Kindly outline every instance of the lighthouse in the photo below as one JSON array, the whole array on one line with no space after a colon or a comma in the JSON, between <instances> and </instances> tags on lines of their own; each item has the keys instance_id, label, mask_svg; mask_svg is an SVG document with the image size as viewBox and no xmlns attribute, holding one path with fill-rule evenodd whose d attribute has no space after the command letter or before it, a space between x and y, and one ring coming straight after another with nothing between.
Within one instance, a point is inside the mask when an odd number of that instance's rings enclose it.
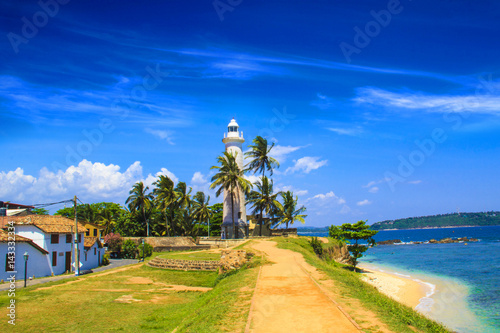
<instances>
[{"instance_id":1,"label":"lighthouse","mask_svg":"<svg viewBox=\"0 0 500 333\"><path fill-rule=\"evenodd\" d=\"M245 195L241 189L237 190L237 193L234 193L234 201L233 210L231 210L231 195L228 190L224 189L224 191L222 232L224 233L225 238L243 238L248 236L248 227L246 217ZM244 143L243 132L240 132L238 123L233 118L228 125L227 133L224 134L223 142L225 145L225 150L234 156L240 169L243 170L243 157L242 144ZM233 221L233 215L234 217L234 222L237 229L236 235L234 234Z\"/></svg>"}]
</instances>

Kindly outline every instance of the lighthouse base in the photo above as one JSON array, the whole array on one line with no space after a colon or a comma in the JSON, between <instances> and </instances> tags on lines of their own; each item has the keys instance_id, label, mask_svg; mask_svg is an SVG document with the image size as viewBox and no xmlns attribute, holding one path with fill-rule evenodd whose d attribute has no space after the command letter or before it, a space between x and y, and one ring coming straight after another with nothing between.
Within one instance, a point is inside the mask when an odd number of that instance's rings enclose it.
<instances>
[{"instance_id":1,"label":"lighthouse base","mask_svg":"<svg viewBox=\"0 0 500 333\"><path fill-rule=\"evenodd\" d=\"M221 239L235 239L248 238L249 232L249 225L241 219L235 221L233 226L233 221L224 221L221 227Z\"/></svg>"}]
</instances>

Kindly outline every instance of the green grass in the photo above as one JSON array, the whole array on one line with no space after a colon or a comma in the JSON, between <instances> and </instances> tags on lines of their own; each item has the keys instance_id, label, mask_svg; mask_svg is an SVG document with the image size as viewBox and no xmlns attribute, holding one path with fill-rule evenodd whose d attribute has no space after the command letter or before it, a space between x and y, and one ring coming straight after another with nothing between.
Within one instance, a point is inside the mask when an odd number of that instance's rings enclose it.
<instances>
[{"instance_id":1,"label":"green grass","mask_svg":"<svg viewBox=\"0 0 500 333\"><path fill-rule=\"evenodd\" d=\"M184 252L167 252L161 254L157 256L158 258L171 259L194 260L211 260L215 261L220 260L220 253L200 252L192 252L188 253Z\"/></svg>"},{"instance_id":2,"label":"green grass","mask_svg":"<svg viewBox=\"0 0 500 333\"><path fill-rule=\"evenodd\" d=\"M334 263L328 263L322 260L315 255L308 241L310 238L302 237L297 238L275 238L279 248L288 249L301 253L307 262L326 274L330 278L334 281L336 286L344 296L357 299L368 309L372 311L392 330L396 332L414 332L413 328L423 332L451 332L442 325L433 321L418 313L409 307L397 302L381 293L368 284L360 280L360 274L350 271L345 265Z\"/></svg>"},{"instance_id":3,"label":"green grass","mask_svg":"<svg viewBox=\"0 0 500 333\"><path fill-rule=\"evenodd\" d=\"M257 264L253 262L237 272L220 277L216 272L191 272L167 270L152 268L144 265L107 275L95 276L102 273L80 276L81 281L71 283L78 278L73 278L17 289L16 294L16 328L21 331L79 332L144 331L171 331L177 328L177 332L220 332L224 331L243 332L248 314L250 302L258 273ZM166 290L167 286L176 284L197 287L214 287L208 292L183 291L175 292ZM0 292L0 314L5 318L10 299L6 292ZM125 295L141 301L128 304L115 301ZM0 323L0 331L4 332L12 327L3 319ZM50 289L38 289L55 286Z\"/></svg>"}]
</instances>

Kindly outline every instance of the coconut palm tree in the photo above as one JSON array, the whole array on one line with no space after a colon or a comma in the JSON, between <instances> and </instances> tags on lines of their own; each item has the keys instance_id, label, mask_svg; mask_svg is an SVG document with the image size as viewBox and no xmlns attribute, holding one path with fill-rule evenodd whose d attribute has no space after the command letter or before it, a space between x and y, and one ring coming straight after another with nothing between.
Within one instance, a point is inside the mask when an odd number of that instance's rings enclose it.
<instances>
[{"instance_id":1,"label":"coconut palm tree","mask_svg":"<svg viewBox=\"0 0 500 333\"><path fill-rule=\"evenodd\" d=\"M194 210L194 217L200 222L207 222L208 228L208 236L210 236L210 219L213 215L212 210L209 209L209 204L210 196L206 197L204 192L198 191L194 196L194 202L193 200Z\"/></svg>"},{"instance_id":2,"label":"coconut palm tree","mask_svg":"<svg viewBox=\"0 0 500 333\"><path fill-rule=\"evenodd\" d=\"M147 225L147 236L149 236L149 222L146 218L146 210L151 209L153 197L151 193L147 193L149 187L147 186L145 187L142 181L135 183L131 191L129 192L130 196L127 198L126 203L131 211L136 210L141 211L144 221Z\"/></svg>"},{"instance_id":3,"label":"coconut palm tree","mask_svg":"<svg viewBox=\"0 0 500 333\"><path fill-rule=\"evenodd\" d=\"M100 225L104 227L103 232L103 236L108 234L112 232L116 223L117 218L111 209L107 208L104 208L99 211L98 216L98 221Z\"/></svg>"},{"instance_id":4,"label":"coconut palm tree","mask_svg":"<svg viewBox=\"0 0 500 333\"><path fill-rule=\"evenodd\" d=\"M280 192L274 193L273 185L273 181L270 181L267 176L262 176L255 184L257 191L252 191L248 198L248 203L252 205L253 210L252 214L257 214L260 210L261 214L264 213L269 216L273 215L277 211L281 205L277 200L277 196L278 196ZM263 217L262 215L259 217L260 231L260 235L262 235L262 221Z\"/></svg>"},{"instance_id":5,"label":"coconut palm tree","mask_svg":"<svg viewBox=\"0 0 500 333\"><path fill-rule=\"evenodd\" d=\"M297 205L298 197L293 198L293 192L288 191L280 194L283 200L283 204L278 206L278 214L279 220L278 224L286 223L286 229L288 229L289 222L292 226L295 221L298 221L304 224L306 219L307 215L303 214L307 209L303 206L297 209L296 210Z\"/></svg>"},{"instance_id":6,"label":"coconut palm tree","mask_svg":"<svg viewBox=\"0 0 500 333\"><path fill-rule=\"evenodd\" d=\"M263 178L265 175L265 170L269 171L272 177L273 172L273 168L279 167L279 162L275 159L269 155L270 152L274 146L274 142L269 147L267 140L258 135L252 142L254 144L249 146L251 150L245 153L245 155L252 159L247 166L247 170L253 171L254 174L258 172L261 173ZM259 217L259 224L260 226L259 235L262 236L262 225L263 211L261 211Z\"/></svg>"},{"instance_id":7,"label":"coconut palm tree","mask_svg":"<svg viewBox=\"0 0 500 333\"><path fill-rule=\"evenodd\" d=\"M191 207L191 198L190 194L193 188L189 187L189 191L185 182L179 182L175 189L177 193L177 203L179 208L186 209Z\"/></svg>"},{"instance_id":8,"label":"coconut palm tree","mask_svg":"<svg viewBox=\"0 0 500 333\"><path fill-rule=\"evenodd\" d=\"M235 224L234 209L234 196L241 191L246 194L253 185L248 180L244 178L244 170L240 169L236 161L236 157L227 151L217 158L217 162L221 165L213 166L210 169L217 169L217 173L211 178L212 184L210 185L210 189L218 188L216 192L216 196L219 197L224 190L228 191L231 197L231 206L233 230L233 236L238 238L238 232Z\"/></svg>"},{"instance_id":9,"label":"coconut palm tree","mask_svg":"<svg viewBox=\"0 0 500 333\"><path fill-rule=\"evenodd\" d=\"M174 183L169 177L164 175L160 175L158 180L152 184L156 186L153 192L157 206L163 213L165 218L165 224L167 236L170 236L170 230L173 226L175 204L178 198L178 192L174 188ZM170 212L170 227L167 217L167 210L171 211Z\"/></svg>"}]
</instances>

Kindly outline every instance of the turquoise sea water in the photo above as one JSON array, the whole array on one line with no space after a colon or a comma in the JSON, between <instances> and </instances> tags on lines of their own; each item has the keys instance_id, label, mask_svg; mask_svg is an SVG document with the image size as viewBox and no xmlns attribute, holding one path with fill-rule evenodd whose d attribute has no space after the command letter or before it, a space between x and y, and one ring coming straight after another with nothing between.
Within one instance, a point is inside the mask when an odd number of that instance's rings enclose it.
<instances>
[{"instance_id":1,"label":"turquoise sea water","mask_svg":"<svg viewBox=\"0 0 500 333\"><path fill-rule=\"evenodd\" d=\"M491 226L487 227L467 227L409 230L394 230L380 231L375 237L376 241L399 239L406 243L416 241L427 241L431 239L441 239L447 237L458 237L479 238L479 242L444 244L412 244L381 246L377 246L368 250L361 262L371 266L411 276L437 286L435 294L430 297L435 300L430 316L436 318L459 332L500 332L500 226ZM327 233L303 233L304 236L327 236ZM459 305L463 301L464 305Z\"/></svg>"}]
</instances>

